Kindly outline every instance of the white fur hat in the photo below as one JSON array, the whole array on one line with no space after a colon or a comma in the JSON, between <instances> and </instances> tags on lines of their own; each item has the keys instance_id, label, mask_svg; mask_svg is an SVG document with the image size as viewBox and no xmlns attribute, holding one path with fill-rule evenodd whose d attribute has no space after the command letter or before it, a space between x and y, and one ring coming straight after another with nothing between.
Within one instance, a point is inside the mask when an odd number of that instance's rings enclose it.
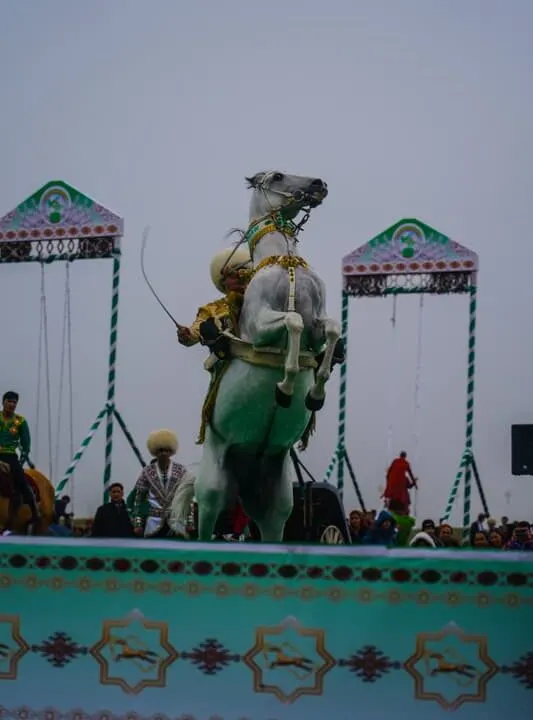
<instances>
[{"instance_id":1,"label":"white fur hat","mask_svg":"<svg viewBox=\"0 0 533 720\"><path fill-rule=\"evenodd\" d=\"M224 292L223 281L224 276L239 268L251 265L251 258L247 244L242 244L235 248L234 246L222 250L213 257L210 264L210 272L212 281L215 286L220 292Z\"/></svg>"},{"instance_id":2,"label":"white fur hat","mask_svg":"<svg viewBox=\"0 0 533 720\"><path fill-rule=\"evenodd\" d=\"M152 456L155 456L160 449L168 449L172 450L172 456L177 452L179 445L177 437L171 430L166 429L162 429L151 432L147 440L147 449Z\"/></svg>"},{"instance_id":3,"label":"white fur hat","mask_svg":"<svg viewBox=\"0 0 533 720\"><path fill-rule=\"evenodd\" d=\"M420 531L413 537L409 543L411 547L418 544L419 541L422 541L423 546L435 548L436 546L434 541L432 537L428 534L426 532Z\"/></svg>"}]
</instances>

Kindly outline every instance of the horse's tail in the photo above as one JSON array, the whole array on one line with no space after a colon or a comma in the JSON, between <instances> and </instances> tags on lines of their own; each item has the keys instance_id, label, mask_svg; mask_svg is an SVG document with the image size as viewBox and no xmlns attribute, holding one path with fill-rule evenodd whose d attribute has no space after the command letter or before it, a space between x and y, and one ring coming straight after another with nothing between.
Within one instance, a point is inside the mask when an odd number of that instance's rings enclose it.
<instances>
[{"instance_id":1,"label":"horse's tail","mask_svg":"<svg viewBox=\"0 0 533 720\"><path fill-rule=\"evenodd\" d=\"M172 500L171 513L169 523L172 530L180 534L185 534L187 523L195 493L195 477L189 470L184 476L177 489Z\"/></svg>"},{"instance_id":2,"label":"horse's tail","mask_svg":"<svg viewBox=\"0 0 533 720\"><path fill-rule=\"evenodd\" d=\"M24 468L25 475L31 478L37 487L40 495L40 510L44 518L51 521L54 515L55 501L55 491L53 486L49 479L45 475L35 468Z\"/></svg>"}]
</instances>

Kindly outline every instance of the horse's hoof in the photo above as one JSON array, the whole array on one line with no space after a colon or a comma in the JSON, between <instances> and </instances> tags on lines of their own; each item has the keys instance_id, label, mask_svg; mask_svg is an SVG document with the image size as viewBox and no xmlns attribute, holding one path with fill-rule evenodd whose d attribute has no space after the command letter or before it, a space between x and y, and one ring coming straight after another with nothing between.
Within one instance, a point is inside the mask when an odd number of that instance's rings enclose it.
<instances>
[{"instance_id":1,"label":"horse's hoof","mask_svg":"<svg viewBox=\"0 0 533 720\"><path fill-rule=\"evenodd\" d=\"M275 397L277 405L283 408L289 408L291 404L292 400L292 396L287 394L280 390L280 389L276 384L275 393Z\"/></svg>"},{"instance_id":2,"label":"horse's hoof","mask_svg":"<svg viewBox=\"0 0 533 720\"><path fill-rule=\"evenodd\" d=\"M316 412L322 409L325 402L325 398L314 398L309 392L305 399L305 404L306 408L312 412Z\"/></svg>"}]
</instances>

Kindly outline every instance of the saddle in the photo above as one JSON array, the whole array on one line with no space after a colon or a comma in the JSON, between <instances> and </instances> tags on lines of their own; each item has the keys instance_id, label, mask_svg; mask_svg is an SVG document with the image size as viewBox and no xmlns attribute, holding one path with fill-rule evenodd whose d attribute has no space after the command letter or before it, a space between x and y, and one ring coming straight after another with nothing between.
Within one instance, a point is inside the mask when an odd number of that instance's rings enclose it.
<instances>
[{"instance_id":1,"label":"saddle","mask_svg":"<svg viewBox=\"0 0 533 720\"><path fill-rule=\"evenodd\" d=\"M0 497L12 501L15 497L14 486L12 478L10 473L0 473ZM32 477L25 473L25 477L26 481L32 490L36 501L38 504L40 501L40 494L38 486Z\"/></svg>"}]
</instances>

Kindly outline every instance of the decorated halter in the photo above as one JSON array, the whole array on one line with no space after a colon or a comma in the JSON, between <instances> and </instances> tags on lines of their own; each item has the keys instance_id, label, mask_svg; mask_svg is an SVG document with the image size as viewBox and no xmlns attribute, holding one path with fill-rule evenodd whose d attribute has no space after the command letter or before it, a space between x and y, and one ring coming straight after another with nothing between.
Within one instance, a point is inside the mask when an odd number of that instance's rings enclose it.
<instances>
[{"instance_id":1,"label":"decorated halter","mask_svg":"<svg viewBox=\"0 0 533 720\"><path fill-rule=\"evenodd\" d=\"M297 190L290 192L266 187L267 181L276 175L276 171L265 174L261 181L255 185L254 189L261 191L271 208L271 212L250 224L244 236L244 241L248 243L251 258L259 241L266 235L277 231L287 237L295 238L296 243L298 234L309 219L311 210L313 206L313 195L302 190ZM284 212L291 208L295 204L301 205L301 210L305 213L299 224L284 216ZM286 198L288 201L283 207L275 209L271 206L267 192Z\"/></svg>"}]
</instances>

